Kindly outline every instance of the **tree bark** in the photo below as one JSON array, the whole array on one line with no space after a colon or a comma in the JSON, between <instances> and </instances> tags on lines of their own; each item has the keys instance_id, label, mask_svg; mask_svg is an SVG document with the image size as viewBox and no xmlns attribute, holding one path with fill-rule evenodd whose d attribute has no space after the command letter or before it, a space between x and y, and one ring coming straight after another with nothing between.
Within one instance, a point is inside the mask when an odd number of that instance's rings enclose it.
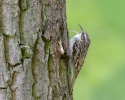
<instances>
[{"instance_id":1,"label":"tree bark","mask_svg":"<svg viewBox=\"0 0 125 100\"><path fill-rule=\"evenodd\" d=\"M72 100L72 95L69 94L69 82L70 76L68 76L68 58L67 54L68 44L68 33L66 23L66 1L64 0L7 0L0 0L0 100Z\"/></svg>"}]
</instances>

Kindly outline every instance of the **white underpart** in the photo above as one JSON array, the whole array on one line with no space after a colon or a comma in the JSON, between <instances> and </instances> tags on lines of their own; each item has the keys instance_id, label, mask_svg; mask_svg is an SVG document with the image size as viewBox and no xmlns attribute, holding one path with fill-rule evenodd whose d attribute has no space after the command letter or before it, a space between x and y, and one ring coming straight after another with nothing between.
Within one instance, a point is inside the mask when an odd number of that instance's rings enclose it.
<instances>
[{"instance_id":1,"label":"white underpart","mask_svg":"<svg viewBox=\"0 0 125 100\"><path fill-rule=\"evenodd\" d=\"M61 40L59 41L60 49L61 53L64 54L64 50L62 45L62 41Z\"/></svg>"},{"instance_id":2,"label":"white underpart","mask_svg":"<svg viewBox=\"0 0 125 100\"><path fill-rule=\"evenodd\" d=\"M80 42L81 40L81 34L76 34L70 41L69 49L69 53L68 51L70 57L72 58L72 56L73 48L72 48L75 41L77 38Z\"/></svg>"}]
</instances>

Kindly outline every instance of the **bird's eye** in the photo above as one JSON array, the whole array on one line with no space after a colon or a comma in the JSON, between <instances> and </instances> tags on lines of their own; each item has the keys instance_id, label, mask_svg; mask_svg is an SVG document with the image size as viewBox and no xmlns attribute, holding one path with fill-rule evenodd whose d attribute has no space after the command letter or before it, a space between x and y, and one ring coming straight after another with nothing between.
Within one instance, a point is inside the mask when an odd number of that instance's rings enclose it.
<instances>
[{"instance_id":1,"label":"bird's eye","mask_svg":"<svg viewBox=\"0 0 125 100\"><path fill-rule=\"evenodd\" d=\"M85 38L83 34L81 37L82 40L85 40Z\"/></svg>"}]
</instances>

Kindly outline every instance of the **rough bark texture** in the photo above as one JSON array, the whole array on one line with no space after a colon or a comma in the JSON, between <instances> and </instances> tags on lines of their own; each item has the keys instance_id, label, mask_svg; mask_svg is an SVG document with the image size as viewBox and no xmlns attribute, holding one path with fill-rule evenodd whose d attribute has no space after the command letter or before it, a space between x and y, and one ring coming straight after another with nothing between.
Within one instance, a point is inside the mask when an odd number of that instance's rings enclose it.
<instances>
[{"instance_id":1,"label":"rough bark texture","mask_svg":"<svg viewBox=\"0 0 125 100\"><path fill-rule=\"evenodd\" d=\"M68 59L67 55L68 43L68 38L66 22L66 9L65 0L9 0L0 0L0 100L71 100L72 96L69 95L69 88L67 75Z\"/></svg>"}]
</instances>

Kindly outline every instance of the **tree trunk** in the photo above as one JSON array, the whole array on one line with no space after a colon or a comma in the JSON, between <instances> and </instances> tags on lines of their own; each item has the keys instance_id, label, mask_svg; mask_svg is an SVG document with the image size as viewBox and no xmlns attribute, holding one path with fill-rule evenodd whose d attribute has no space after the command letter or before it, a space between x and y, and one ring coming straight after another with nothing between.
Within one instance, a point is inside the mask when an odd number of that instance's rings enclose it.
<instances>
[{"instance_id":1,"label":"tree trunk","mask_svg":"<svg viewBox=\"0 0 125 100\"><path fill-rule=\"evenodd\" d=\"M7 0L0 0L0 100L72 100L72 95L69 94L69 82L70 76L68 76L68 58L67 54L68 44L68 35L66 23L66 1L64 0Z\"/></svg>"}]
</instances>

